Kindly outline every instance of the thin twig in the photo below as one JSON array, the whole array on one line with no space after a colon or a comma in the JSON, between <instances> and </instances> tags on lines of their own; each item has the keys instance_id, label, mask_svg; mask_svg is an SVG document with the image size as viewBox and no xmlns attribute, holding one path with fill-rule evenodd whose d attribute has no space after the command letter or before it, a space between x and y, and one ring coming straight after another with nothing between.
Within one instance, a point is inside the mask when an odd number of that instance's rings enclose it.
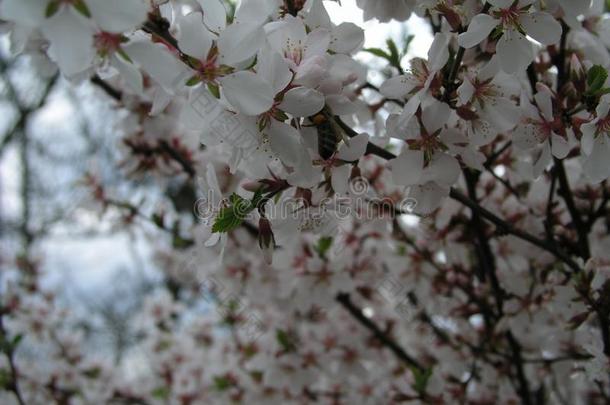
<instances>
[{"instance_id":1,"label":"thin twig","mask_svg":"<svg viewBox=\"0 0 610 405\"><path fill-rule=\"evenodd\" d=\"M361 309L351 301L350 295L345 293L341 293L337 295L336 300L360 323L372 332L376 339L377 339L397 356L401 360L410 367L414 367L420 371L424 371L425 369L416 359L412 357L391 338L384 332L372 321L364 315Z\"/></svg>"}]
</instances>

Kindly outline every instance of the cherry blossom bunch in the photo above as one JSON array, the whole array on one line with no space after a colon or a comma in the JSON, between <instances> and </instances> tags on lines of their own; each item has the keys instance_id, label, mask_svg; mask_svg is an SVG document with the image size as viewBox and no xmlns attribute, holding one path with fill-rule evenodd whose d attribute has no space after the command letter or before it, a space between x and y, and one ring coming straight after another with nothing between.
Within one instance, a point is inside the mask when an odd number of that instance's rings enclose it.
<instances>
[{"instance_id":1,"label":"cherry blossom bunch","mask_svg":"<svg viewBox=\"0 0 610 405\"><path fill-rule=\"evenodd\" d=\"M121 166L127 177L154 176L160 188L180 182L182 197L164 195L152 211L120 199L91 173L84 180L100 210L117 209L129 225L148 223L158 235L155 258L165 285L149 296L134 321L140 338L118 367L87 357L67 318L38 288L18 288L1 301L3 363L0 363L0 384L7 392L5 399L22 404L55 401L62 403L273 403L395 403L470 404L607 403L610 399L610 187L610 17L602 0L357 0L366 21L426 19L434 36L426 58L409 56L408 47L388 39L387 48L364 48L364 31L353 23L334 24L322 0L243 0L238 4L216 0L0 0L0 16L14 52L35 55L37 63L55 67L73 84L89 81L103 90L120 114ZM49 369L31 366L19 347L37 346L36 339L52 344ZM365 52L386 65L379 73L363 62Z\"/></svg>"}]
</instances>

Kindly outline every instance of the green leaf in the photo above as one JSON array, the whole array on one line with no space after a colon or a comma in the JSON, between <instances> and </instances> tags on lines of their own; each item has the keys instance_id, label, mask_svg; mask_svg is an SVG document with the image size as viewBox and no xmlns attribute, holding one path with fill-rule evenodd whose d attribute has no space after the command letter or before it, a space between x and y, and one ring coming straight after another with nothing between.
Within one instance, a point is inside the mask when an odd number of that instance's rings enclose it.
<instances>
[{"instance_id":1,"label":"green leaf","mask_svg":"<svg viewBox=\"0 0 610 405\"><path fill-rule=\"evenodd\" d=\"M102 369L99 367L94 367L84 371L83 374L86 377L90 379L98 379L102 372Z\"/></svg>"},{"instance_id":2,"label":"green leaf","mask_svg":"<svg viewBox=\"0 0 610 405\"><path fill-rule=\"evenodd\" d=\"M194 240L188 239L183 238L177 234L173 237L172 243L172 247L176 249L185 249L192 246L194 244Z\"/></svg>"},{"instance_id":3,"label":"green leaf","mask_svg":"<svg viewBox=\"0 0 610 405\"><path fill-rule=\"evenodd\" d=\"M402 52L404 56L405 55L407 54L411 44L415 37L414 35L407 35L404 40L404 44Z\"/></svg>"},{"instance_id":4,"label":"green leaf","mask_svg":"<svg viewBox=\"0 0 610 405\"><path fill-rule=\"evenodd\" d=\"M201 78L198 76L196 75L192 77L186 82L186 86L191 87L196 85L200 83L201 82Z\"/></svg>"},{"instance_id":5,"label":"green leaf","mask_svg":"<svg viewBox=\"0 0 610 405\"><path fill-rule=\"evenodd\" d=\"M587 78L588 92L593 93L600 91L603 87L608 77L608 73L605 68L599 65L595 65L587 72Z\"/></svg>"},{"instance_id":6,"label":"green leaf","mask_svg":"<svg viewBox=\"0 0 610 405\"><path fill-rule=\"evenodd\" d=\"M292 352L296 350L296 345L294 341L294 338L287 332L281 329L277 329L276 332L276 339L277 341L284 351L291 352Z\"/></svg>"},{"instance_id":7,"label":"green leaf","mask_svg":"<svg viewBox=\"0 0 610 405\"><path fill-rule=\"evenodd\" d=\"M219 99L220 97L220 90L218 85L211 83L209 83L208 82L207 87L209 91L215 98Z\"/></svg>"},{"instance_id":8,"label":"green leaf","mask_svg":"<svg viewBox=\"0 0 610 405\"><path fill-rule=\"evenodd\" d=\"M275 110L273 114L274 118L279 121L282 122L284 122L289 119L288 115L284 112L280 110Z\"/></svg>"},{"instance_id":9,"label":"green leaf","mask_svg":"<svg viewBox=\"0 0 610 405\"><path fill-rule=\"evenodd\" d=\"M362 50L365 52L367 52L379 57L383 58L389 61L391 60L391 56L387 53L381 49L377 48L367 48Z\"/></svg>"},{"instance_id":10,"label":"green leaf","mask_svg":"<svg viewBox=\"0 0 610 405\"><path fill-rule=\"evenodd\" d=\"M87 6L84 2L83 0L77 0L77 1L73 3L73 7L80 13L84 16L90 19L91 15L91 14Z\"/></svg>"},{"instance_id":11,"label":"green leaf","mask_svg":"<svg viewBox=\"0 0 610 405\"><path fill-rule=\"evenodd\" d=\"M401 256L406 256L407 254L407 249L405 245L399 245L398 247L397 245L396 255Z\"/></svg>"},{"instance_id":12,"label":"green leaf","mask_svg":"<svg viewBox=\"0 0 610 405\"><path fill-rule=\"evenodd\" d=\"M14 350L16 349L19 344L22 340L23 339L23 335L21 334L17 334L13 339L11 343L11 349Z\"/></svg>"},{"instance_id":13,"label":"green leaf","mask_svg":"<svg viewBox=\"0 0 610 405\"><path fill-rule=\"evenodd\" d=\"M160 228L164 228L164 219L163 215L158 213L154 213L151 218L152 222L158 227Z\"/></svg>"},{"instance_id":14,"label":"green leaf","mask_svg":"<svg viewBox=\"0 0 610 405\"><path fill-rule=\"evenodd\" d=\"M230 199L231 205L220 210L220 211L212 228L212 232L217 233L222 233L229 232L240 226L245 218L254 208L253 203L245 199L234 193Z\"/></svg>"},{"instance_id":15,"label":"green leaf","mask_svg":"<svg viewBox=\"0 0 610 405\"><path fill-rule=\"evenodd\" d=\"M226 233L231 231L237 228L241 225L243 220L237 215L235 213L233 207L226 207L221 210L212 228L212 233Z\"/></svg>"},{"instance_id":16,"label":"green leaf","mask_svg":"<svg viewBox=\"0 0 610 405\"><path fill-rule=\"evenodd\" d=\"M155 388L151 393L152 397L158 399L168 399L170 394L170 391L168 387L164 386L162 386Z\"/></svg>"},{"instance_id":17,"label":"green leaf","mask_svg":"<svg viewBox=\"0 0 610 405\"><path fill-rule=\"evenodd\" d=\"M251 200L251 205L252 203L253 208L259 208L259 206L263 201L265 198L263 190L264 190L264 187L260 187L255 193Z\"/></svg>"},{"instance_id":18,"label":"green leaf","mask_svg":"<svg viewBox=\"0 0 610 405\"><path fill-rule=\"evenodd\" d=\"M125 60L130 63L134 63L133 62L129 56L127 54L122 48L118 48L117 51L118 54Z\"/></svg>"},{"instance_id":19,"label":"green leaf","mask_svg":"<svg viewBox=\"0 0 610 405\"><path fill-rule=\"evenodd\" d=\"M51 1L47 6L45 12L45 17L48 18L49 18L56 14L59 9L59 2L57 1Z\"/></svg>"},{"instance_id":20,"label":"green leaf","mask_svg":"<svg viewBox=\"0 0 610 405\"><path fill-rule=\"evenodd\" d=\"M392 38L388 38L386 42L390 53L391 60L390 60L393 65L397 67L400 66L400 58L401 60L400 54L396 45Z\"/></svg>"},{"instance_id":21,"label":"green leaf","mask_svg":"<svg viewBox=\"0 0 610 405\"><path fill-rule=\"evenodd\" d=\"M595 94L596 95L601 96L606 94L610 94L610 88L606 88L608 87L598 90Z\"/></svg>"},{"instance_id":22,"label":"green leaf","mask_svg":"<svg viewBox=\"0 0 610 405\"><path fill-rule=\"evenodd\" d=\"M333 238L331 237L323 237L318 240L318 242L314 247L315 250L321 258L324 258L327 252L330 248L332 246Z\"/></svg>"},{"instance_id":23,"label":"green leaf","mask_svg":"<svg viewBox=\"0 0 610 405\"><path fill-rule=\"evenodd\" d=\"M421 395L425 393L428 382L433 372L433 368L428 368L424 370L420 370L419 368L413 367L411 369L414 377L414 381L412 387L415 391Z\"/></svg>"},{"instance_id":24,"label":"green leaf","mask_svg":"<svg viewBox=\"0 0 610 405\"><path fill-rule=\"evenodd\" d=\"M0 368L0 389L4 389L6 390L11 385L12 379L10 372L6 369L4 368Z\"/></svg>"},{"instance_id":25,"label":"green leaf","mask_svg":"<svg viewBox=\"0 0 610 405\"><path fill-rule=\"evenodd\" d=\"M215 376L214 379L214 387L219 391L224 391L228 389L233 386L233 384L230 379L225 376Z\"/></svg>"}]
</instances>

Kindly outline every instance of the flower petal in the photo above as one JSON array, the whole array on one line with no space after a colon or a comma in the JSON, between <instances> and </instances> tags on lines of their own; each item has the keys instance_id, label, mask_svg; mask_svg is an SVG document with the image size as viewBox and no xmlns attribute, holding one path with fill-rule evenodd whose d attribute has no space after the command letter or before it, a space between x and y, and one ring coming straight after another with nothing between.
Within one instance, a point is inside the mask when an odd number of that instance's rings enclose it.
<instances>
[{"instance_id":1,"label":"flower petal","mask_svg":"<svg viewBox=\"0 0 610 405\"><path fill-rule=\"evenodd\" d=\"M270 84L263 80L254 73L247 71L240 71L224 77L220 81L224 95L232 106L242 113L248 115L257 115L269 110L273 104L274 93Z\"/></svg>"},{"instance_id":2,"label":"flower petal","mask_svg":"<svg viewBox=\"0 0 610 405\"><path fill-rule=\"evenodd\" d=\"M468 48L472 48L486 39L499 22L488 14L477 14L471 21L466 32L459 35L458 42L461 47Z\"/></svg>"},{"instance_id":3,"label":"flower petal","mask_svg":"<svg viewBox=\"0 0 610 405\"><path fill-rule=\"evenodd\" d=\"M277 155L283 163L290 167L295 167L301 159L302 153L302 146L299 141L300 137L298 132L294 127L280 122L274 121L266 132L268 136L270 146L273 153Z\"/></svg>"},{"instance_id":4,"label":"flower petal","mask_svg":"<svg viewBox=\"0 0 610 405\"><path fill-rule=\"evenodd\" d=\"M528 35L544 45L551 45L557 43L561 38L562 28L559 22L551 15L545 12L536 12L524 15L520 20Z\"/></svg>"},{"instance_id":5,"label":"flower petal","mask_svg":"<svg viewBox=\"0 0 610 405\"><path fill-rule=\"evenodd\" d=\"M232 66L240 62L246 61L256 54L260 48L264 43L264 30L259 24L250 22L233 23L221 32L217 42L222 62Z\"/></svg>"},{"instance_id":6,"label":"flower petal","mask_svg":"<svg viewBox=\"0 0 610 405\"><path fill-rule=\"evenodd\" d=\"M448 104L434 100L435 101L422 110L422 121L426 129L430 133L434 133L445 125L449 119L451 114L451 109Z\"/></svg>"},{"instance_id":7,"label":"flower petal","mask_svg":"<svg viewBox=\"0 0 610 405\"><path fill-rule=\"evenodd\" d=\"M137 94L142 94L143 90L143 79L140 70L135 67L132 63L125 60L121 57L116 55L116 54L111 57L112 64L119 72L128 87Z\"/></svg>"},{"instance_id":8,"label":"flower petal","mask_svg":"<svg viewBox=\"0 0 610 405\"><path fill-rule=\"evenodd\" d=\"M337 158L348 162L355 161L361 158L364 154L368 145L369 137L368 133L363 133L349 139L349 143L344 143L340 146L338 151Z\"/></svg>"},{"instance_id":9,"label":"flower petal","mask_svg":"<svg viewBox=\"0 0 610 405\"><path fill-rule=\"evenodd\" d=\"M596 131L596 125L593 123L589 123L581 126L581 130L583 134L581 141L581 148L584 155L588 156L592 154L595 139Z\"/></svg>"},{"instance_id":10,"label":"flower petal","mask_svg":"<svg viewBox=\"0 0 610 405\"><path fill-rule=\"evenodd\" d=\"M293 76L288 65L282 56L271 48L270 46L264 46L258 54L257 70L257 74L266 81L272 84L274 95L285 89L291 81Z\"/></svg>"},{"instance_id":11,"label":"flower petal","mask_svg":"<svg viewBox=\"0 0 610 405\"><path fill-rule=\"evenodd\" d=\"M513 129L520 120L521 118L521 110L509 99L502 97L494 98L485 104L485 108L481 112L481 116L490 123L500 132L504 132Z\"/></svg>"},{"instance_id":12,"label":"flower petal","mask_svg":"<svg viewBox=\"0 0 610 405\"><path fill-rule=\"evenodd\" d=\"M557 135L553 133L551 137L552 145L552 155L559 159L564 159L568 154L570 150L569 144L566 139Z\"/></svg>"},{"instance_id":13,"label":"flower petal","mask_svg":"<svg viewBox=\"0 0 610 405\"><path fill-rule=\"evenodd\" d=\"M178 44L180 49L186 54L199 60L203 60L207 58L208 53L212 45L213 40L212 35L204 25L203 22L203 15L199 12L194 12L180 18L178 23L179 29Z\"/></svg>"},{"instance_id":14,"label":"flower petal","mask_svg":"<svg viewBox=\"0 0 610 405\"><path fill-rule=\"evenodd\" d=\"M192 74L188 70L185 65L170 53L164 45L152 43L148 41L131 42L123 47L128 56L143 69L146 73L169 93L173 93L176 88L181 88Z\"/></svg>"},{"instance_id":15,"label":"flower petal","mask_svg":"<svg viewBox=\"0 0 610 405\"><path fill-rule=\"evenodd\" d=\"M400 75L391 78L385 81L380 87L380 93L389 98L400 99L410 93L417 84L413 77L410 75Z\"/></svg>"},{"instance_id":16,"label":"flower petal","mask_svg":"<svg viewBox=\"0 0 610 405\"><path fill-rule=\"evenodd\" d=\"M305 87L298 87L290 90L286 93L282 102L279 106L279 108L291 114L296 117L304 117L311 116L320 111L324 107L325 101L324 95L316 90Z\"/></svg>"},{"instance_id":17,"label":"flower petal","mask_svg":"<svg viewBox=\"0 0 610 405\"><path fill-rule=\"evenodd\" d=\"M608 157L610 154L610 141L609 143L606 134L599 136L595 139L593 150L591 154L583 166L584 172L591 181L595 183L598 183L610 177L610 166L608 163Z\"/></svg>"},{"instance_id":18,"label":"flower petal","mask_svg":"<svg viewBox=\"0 0 610 405\"><path fill-rule=\"evenodd\" d=\"M356 113L364 107L364 103L360 100L352 100L344 95L330 95L326 97L326 103L332 110L334 114L339 115L347 115Z\"/></svg>"},{"instance_id":19,"label":"flower petal","mask_svg":"<svg viewBox=\"0 0 610 405\"><path fill-rule=\"evenodd\" d=\"M0 17L3 19L25 25L29 27L36 27L42 24L45 18L45 12L48 1L46 0L5 0L0 3Z\"/></svg>"},{"instance_id":20,"label":"flower petal","mask_svg":"<svg viewBox=\"0 0 610 405\"><path fill-rule=\"evenodd\" d=\"M392 174L394 184L404 186L409 186L417 184L419 182L423 172L424 159L424 155L422 151L405 149L397 158L390 160L389 164Z\"/></svg>"},{"instance_id":21,"label":"flower petal","mask_svg":"<svg viewBox=\"0 0 610 405\"><path fill-rule=\"evenodd\" d=\"M433 181L442 186L450 187L458 180L460 173L460 166L456 158L445 153L435 153L430 162L426 168L422 177L422 181L426 182L429 181Z\"/></svg>"},{"instance_id":22,"label":"flower petal","mask_svg":"<svg viewBox=\"0 0 610 405\"><path fill-rule=\"evenodd\" d=\"M67 76L71 76L82 72L90 67L94 57L93 32L88 20L79 14L70 7L65 7L47 20L48 22L42 28L45 37L50 41L51 45L48 50L48 54L58 65L63 74Z\"/></svg>"},{"instance_id":23,"label":"flower petal","mask_svg":"<svg viewBox=\"0 0 610 405\"><path fill-rule=\"evenodd\" d=\"M197 0L200 5L203 12L203 20L206 26L211 30L218 33L224 29L226 25L226 19L227 17L226 10L221 1L217 0Z\"/></svg>"},{"instance_id":24,"label":"flower petal","mask_svg":"<svg viewBox=\"0 0 610 405\"><path fill-rule=\"evenodd\" d=\"M429 50L428 55L428 59L431 71L440 71L444 67L447 62L449 58L449 53L448 44L450 37L446 34L441 33L437 33Z\"/></svg>"},{"instance_id":25,"label":"flower petal","mask_svg":"<svg viewBox=\"0 0 610 405\"><path fill-rule=\"evenodd\" d=\"M544 118L547 122L551 122L554 120L553 111L552 98L552 94L550 90L547 86L543 85L537 85L538 91L534 97L539 108Z\"/></svg>"},{"instance_id":26,"label":"flower petal","mask_svg":"<svg viewBox=\"0 0 610 405\"><path fill-rule=\"evenodd\" d=\"M305 42L303 56L304 59L308 59L317 56L321 56L325 55L329 47L330 43L330 31L324 28L320 28L315 30L308 34Z\"/></svg>"},{"instance_id":27,"label":"flower petal","mask_svg":"<svg viewBox=\"0 0 610 405\"><path fill-rule=\"evenodd\" d=\"M349 183L349 178L351 174L352 170L352 166L349 164L345 164L345 165L337 167L332 168L331 173L332 175L331 180L331 184L334 191L338 194L342 195L347 194Z\"/></svg>"},{"instance_id":28,"label":"flower petal","mask_svg":"<svg viewBox=\"0 0 610 405\"><path fill-rule=\"evenodd\" d=\"M131 30L136 28L147 19L148 5L144 2L140 0L85 0L93 18L103 31L118 33Z\"/></svg>"},{"instance_id":29,"label":"flower petal","mask_svg":"<svg viewBox=\"0 0 610 405\"><path fill-rule=\"evenodd\" d=\"M588 0L575 1L573 0L558 0L558 1L565 12L567 14L575 17L584 14L588 11L591 6L591 2Z\"/></svg>"},{"instance_id":30,"label":"flower petal","mask_svg":"<svg viewBox=\"0 0 610 405\"><path fill-rule=\"evenodd\" d=\"M533 148L538 145L540 141L538 133L538 129L535 125L531 124L520 124L514 129L512 139L513 143L515 147L521 150L528 150Z\"/></svg>"},{"instance_id":31,"label":"flower petal","mask_svg":"<svg viewBox=\"0 0 610 405\"><path fill-rule=\"evenodd\" d=\"M497 45L497 52L500 65L503 71L509 74L522 73L533 60L534 56L532 44L520 33L518 31L511 29L507 29L503 34Z\"/></svg>"},{"instance_id":32,"label":"flower petal","mask_svg":"<svg viewBox=\"0 0 610 405\"><path fill-rule=\"evenodd\" d=\"M354 52L362 46L364 42L364 33L363 29L352 23L342 23L334 29L331 34L331 39L329 49L335 53L350 54Z\"/></svg>"}]
</instances>

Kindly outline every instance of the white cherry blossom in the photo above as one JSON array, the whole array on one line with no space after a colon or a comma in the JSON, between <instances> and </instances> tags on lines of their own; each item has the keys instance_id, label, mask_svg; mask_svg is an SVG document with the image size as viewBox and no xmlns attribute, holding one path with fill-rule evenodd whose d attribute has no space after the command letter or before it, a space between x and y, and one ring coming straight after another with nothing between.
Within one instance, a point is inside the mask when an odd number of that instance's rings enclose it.
<instances>
[{"instance_id":1,"label":"white cherry blossom","mask_svg":"<svg viewBox=\"0 0 610 405\"><path fill-rule=\"evenodd\" d=\"M496 29L500 35L496 46L500 65L505 72L511 74L523 72L534 59L533 44L526 38L526 34L544 45L551 45L559 42L562 30L561 25L549 14L543 11L535 11L532 6L533 0L488 0L492 6L488 14L479 14L473 17L466 32L459 35L458 42L463 48L472 48L486 39Z\"/></svg>"}]
</instances>

